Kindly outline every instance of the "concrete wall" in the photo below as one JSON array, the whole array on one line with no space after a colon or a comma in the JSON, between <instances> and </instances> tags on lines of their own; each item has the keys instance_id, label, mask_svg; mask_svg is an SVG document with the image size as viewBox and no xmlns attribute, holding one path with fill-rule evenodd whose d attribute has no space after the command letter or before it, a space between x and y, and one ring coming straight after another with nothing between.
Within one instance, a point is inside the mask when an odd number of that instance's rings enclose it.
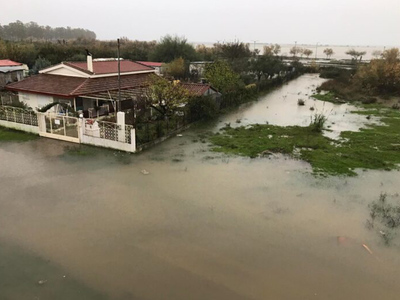
<instances>
[{"instance_id":1,"label":"concrete wall","mask_svg":"<svg viewBox=\"0 0 400 300\"><path fill-rule=\"evenodd\" d=\"M28 132L30 133L39 134L39 128L40 127L23 124L13 122L3 121L5 120L0 120L0 126L1 126L12 129Z\"/></svg>"}]
</instances>

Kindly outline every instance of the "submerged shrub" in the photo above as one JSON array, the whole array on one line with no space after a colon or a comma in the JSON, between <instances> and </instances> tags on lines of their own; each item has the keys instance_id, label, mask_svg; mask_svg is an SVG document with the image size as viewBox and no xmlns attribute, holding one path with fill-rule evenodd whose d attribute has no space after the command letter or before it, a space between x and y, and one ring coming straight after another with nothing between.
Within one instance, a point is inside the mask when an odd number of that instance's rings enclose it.
<instances>
[{"instance_id":1,"label":"submerged shrub","mask_svg":"<svg viewBox=\"0 0 400 300\"><path fill-rule=\"evenodd\" d=\"M300 106L304 106L305 104L305 100L301 99L298 99L297 105L298 104Z\"/></svg>"},{"instance_id":2,"label":"submerged shrub","mask_svg":"<svg viewBox=\"0 0 400 300\"><path fill-rule=\"evenodd\" d=\"M323 129L327 120L327 118L324 114L320 113L315 113L311 118L310 126L312 129L312 131L318 132L322 132Z\"/></svg>"}]
</instances>

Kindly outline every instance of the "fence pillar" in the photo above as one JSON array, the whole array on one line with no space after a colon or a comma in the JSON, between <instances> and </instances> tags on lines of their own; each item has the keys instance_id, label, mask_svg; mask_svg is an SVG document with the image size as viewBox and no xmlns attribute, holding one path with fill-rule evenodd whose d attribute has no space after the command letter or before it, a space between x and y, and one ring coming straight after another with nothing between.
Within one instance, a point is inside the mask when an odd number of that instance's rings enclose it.
<instances>
[{"instance_id":1,"label":"fence pillar","mask_svg":"<svg viewBox=\"0 0 400 300\"><path fill-rule=\"evenodd\" d=\"M45 115L41 113L38 113L37 116L38 122L39 132L46 132L46 128Z\"/></svg>"},{"instance_id":2,"label":"fence pillar","mask_svg":"<svg viewBox=\"0 0 400 300\"><path fill-rule=\"evenodd\" d=\"M118 134L118 141L124 143L125 143L125 113L123 112L118 112L117 115Z\"/></svg>"},{"instance_id":3,"label":"fence pillar","mask_svg":"<svg viewBox=\"0 0 400 300\"><path fill-rule=\"evenodd\" d=\"M131 152L136 152L136 133L135 129L131 129L130 133L131 137Z\"/></svg>"}]
</instances>

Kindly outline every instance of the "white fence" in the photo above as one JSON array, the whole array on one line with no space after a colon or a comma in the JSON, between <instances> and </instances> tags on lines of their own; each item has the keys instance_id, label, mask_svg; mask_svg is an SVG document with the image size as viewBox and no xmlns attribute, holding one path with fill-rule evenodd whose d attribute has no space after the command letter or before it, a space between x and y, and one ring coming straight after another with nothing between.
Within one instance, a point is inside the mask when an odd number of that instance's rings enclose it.
<instances>
[{"instance_id":1,"label":"white fence","mask_svg":"<svg viewBox=\"0 0 400 300\"><path fill-rule=\"evenodd\" d=\"M26 132L38 134L39 132L38 125L38 121L37 114L32 111L20 108L8 106L0 106L0 126L1 126L17 130L26 131Z\"/></svg>"},{"instance_id":2,"label":"white fence","mask_svg":"<svg viewBox=\"0 0 400 300\"><path fill-rule=\"evenodd\" d=\"M0 126L35 133L41 136L70 142L87 144L130 152L136 152L136 148L135 129L130 125L125 125L125 113L121 112L117 112L117 123L106 122L93 119L88 119L71 117L49 113L37 113L19 108L6 106L0 106Z\"/></svg>"},{"instance_id":3,"label":"white fence","mask_svg":"<svg viewBox=\"0 0 400 300\"><path fill-rule=\"evenodd\" d=\"M135 152L136 148L135 129L130 125L125 125L125 114L120 111L117 115L117 123L108 122L104 121L98 121L94 119L82 119L81 134L82 134L81 139L82 143L90 144L110 148L115 148L126 151L131 152Z\"/></svg>"},{"instance_id":4,"label":"white fence","mask_svg":"<svg viewBox=\"0 0 400 300\"><path fill-rule=\"evenodd\" d=\"M8 106L0 106L0 120L22 124L34 126L38 126L37 116L35 112L21 108Z\"/></svg>"}]
</instances>

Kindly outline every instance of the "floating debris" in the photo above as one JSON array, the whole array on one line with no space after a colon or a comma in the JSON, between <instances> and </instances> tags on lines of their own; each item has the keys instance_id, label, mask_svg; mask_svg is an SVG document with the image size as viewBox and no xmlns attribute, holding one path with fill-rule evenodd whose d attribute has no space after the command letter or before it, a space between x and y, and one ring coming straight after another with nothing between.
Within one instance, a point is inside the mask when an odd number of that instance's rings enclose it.
<instances>
[{"instance_id":1,"label":"floating debris","mask_svg":"<svg viewBox=\"0 0 400 300\"><path fill-rule=\"evenodd\" d=\"M142 171L141 169L141 173L144 175L146 175L150 174L150 172L144 169Z\"/></svg>"}]
</instances>

